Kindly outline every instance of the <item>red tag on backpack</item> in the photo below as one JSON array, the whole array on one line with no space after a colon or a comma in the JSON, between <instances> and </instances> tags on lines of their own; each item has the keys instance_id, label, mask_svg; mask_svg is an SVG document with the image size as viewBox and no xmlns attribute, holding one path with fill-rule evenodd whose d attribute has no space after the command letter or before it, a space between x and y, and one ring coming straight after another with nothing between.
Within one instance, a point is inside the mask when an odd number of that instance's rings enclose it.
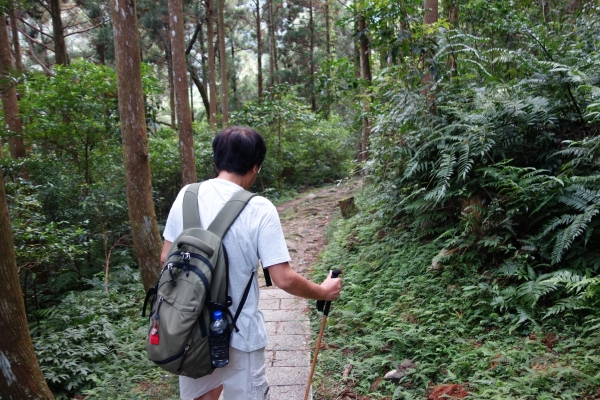
<instances>
[{"instance_id":1,"label":"red tag on backpack","mask_svg":"<svg viewBox=\"0 0 600 400\"><path fill-rule=\"evenodd\" d=\"M154 345L158 345L159 343L158 326L156 321L153 327L150 332L150 344Z\"/></svg>"}]
</instances>

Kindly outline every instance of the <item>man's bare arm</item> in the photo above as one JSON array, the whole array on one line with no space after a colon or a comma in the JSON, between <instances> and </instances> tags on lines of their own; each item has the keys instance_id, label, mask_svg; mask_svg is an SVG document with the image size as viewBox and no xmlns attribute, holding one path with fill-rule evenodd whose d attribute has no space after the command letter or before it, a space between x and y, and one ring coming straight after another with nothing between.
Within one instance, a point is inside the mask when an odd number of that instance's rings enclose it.
<instances>
[{"instance_id":1,"label":"man's bare arm","mask_svg":"<svg viewBox=\"0 0 600 400\"><path fill-rule=\"evenodd\" d=\"M168 252L171 246L172 242L165 240L164 241L164 242L160 258L161 264L164 264L168 256Z\"/></svg>"},{"instance_id":2,"label":"man's bare arm","mask_svg":"<svg viewBox=\"0 0 600 400\"><path fill-rule=\"evenodd\" d=\"M268 267L269 273L273 281L278 287L291 294L308 299L323 300L334 300L339 296L341 289L341 278L331 278L331 271L326 279L319 285L308 280L293 270L288 262L279 264L273 265Z\"/></svg>"}]
</instances>

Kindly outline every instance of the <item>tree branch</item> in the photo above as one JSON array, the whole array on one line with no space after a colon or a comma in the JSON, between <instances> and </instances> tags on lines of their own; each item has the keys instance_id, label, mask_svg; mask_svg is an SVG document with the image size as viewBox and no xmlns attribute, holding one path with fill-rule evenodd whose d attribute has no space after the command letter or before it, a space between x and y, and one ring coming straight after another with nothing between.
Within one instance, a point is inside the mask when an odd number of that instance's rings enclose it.
<instances>
[{"instance_id":1,"label":"tree branch","mask_svg":"<svg viewBox=\"0 0 600 400\"><path fill-rule=\"evenodd\" d=\"M38 2L42 7L48 11L48 13L52 14L51 10L50 10L44 2L40 0L38 0Z\"/></svg>"},{"instance_id":2,"label":"tree branch","mask_svg":"<svg viewBox=\"0 0 600 400\"><path fill-rule=\"evenodd\" d=\"M18 29L29 41L31 45L31 42L35 43L45 48L50 51L54 52L55 50L51 48L42 42L37 41L26 33L19 27Z\"/></svg>"},{"instance_id":3,"label":"tree branch","mask_svg":"<svg viewBox=\"0 0 600 400\"><path fill-rule=\"evenodd\" d=\"M193 67L188 65L188 71L200 93L202 98L203 102L207 115L207 119L210 119L210 109L209 105L210 105L206 91L195 70Z\"/></svg>"},{"instance_id":4,"label":"tree branch","mask_svg":"<svg viewBox=\"0 0 600 400\"><path fill-rule=\"evenodd\" d=\"M64 37L65 37L76 34L83 33L87 32L100 26L104 25L104 22L102 22L89 28L74 32L69 33L64 35Z\"/></svg>"},{"instance_id":5,"label":"tree branch","mask_svg":"<svg viewBox=\"0 0 600 400\"><path fill-rule=\"evenodd\" d=\"M34 51L33 48L33 44L30 37L26 35L27 38L30 46L29 47L30 53L33 58L37 61L47 75L52 76L54 76L54 73L36 56Z\"/></svg>"},{"instance_id":6,"label":"tree branch","mask_svg":"<svg viewBox=\"0 0 600 400\"><path fill-rule=\"evenodd\" d=\"M23 17L18 17L19 20L26 25L32 29L53 40L53 37L42 30L38 28L33 26L26 21Z\"/></svg>"},{"instance_id":7,"label":"tree branch","mask_svg":"<svg viewBox=\"0 0 600 400\"><path fill-rule=\"evenodd\" d=\"M199 33L202 28L202 26L199 22L196 26L194 33L187 47L185 54L188 55L191 51Z\"/></svg>"}]
</instances>

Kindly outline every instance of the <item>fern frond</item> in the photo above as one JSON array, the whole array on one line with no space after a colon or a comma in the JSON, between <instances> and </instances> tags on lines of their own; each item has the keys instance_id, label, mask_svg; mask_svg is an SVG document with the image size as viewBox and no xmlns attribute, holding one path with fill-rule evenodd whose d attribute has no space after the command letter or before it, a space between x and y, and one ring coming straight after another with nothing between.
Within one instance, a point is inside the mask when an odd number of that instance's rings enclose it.
<instances>
[{"instance_id":1,"label":"fern frond","mask_svg":"<svg viewBox=\"0 0 600 400\"><path fill-rule=\"evenodd\" d=\"M548 294L556 290L557 286L554 284L543 279L543 275L534 280L528 281L520 285L517 289L517 297L528 297L531 301L532 306L536 303L539 298Z\"/></svg>"},{"instance_id":2,"label":"fern frond","mask_svg":"<svg viewBox=\"0 0 600 400\"><path fill-rule=\"evenodd\" d=\"M584 301L580 298L576 296L572 296L565 299L562 299L556 302L552 307L548 308L545 314L542 319L545 319L551 316L563 313L568 310L576 310L589 308Z\"/></svg>"}]
</instances>

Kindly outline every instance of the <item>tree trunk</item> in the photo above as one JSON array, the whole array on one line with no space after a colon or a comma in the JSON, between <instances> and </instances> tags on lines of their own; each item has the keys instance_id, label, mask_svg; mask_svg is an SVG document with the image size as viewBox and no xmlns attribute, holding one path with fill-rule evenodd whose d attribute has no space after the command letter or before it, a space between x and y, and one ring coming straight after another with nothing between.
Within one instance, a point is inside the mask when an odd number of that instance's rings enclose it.
<instances>
[{"instance_id":1,"label":"tree trunk","mask_svg":"<svg viewBox=\"0 0 600 400\"><path fill-rule=\"evenodd\" d=\"M232 76L232 84L233 100L237 105L237 84L236 75L235 72ZM232 40L230 41L231 51L231 55L232 65L236 66L235 65L235 58L234 41Z\"/></svg>"},{"instance_id":2,"label":"tree trunk","mask_svg":"<svg viewBox=\"0 0 600 400\"><path fill-rule=\"evenodd\" d=\"M143 98L141 72L140 48L137 27L137 17L135 0L112 0L112 12L118 91L119 107L121 124L123 155L125 168L128 209L134 248L145 290L154 285L160 270L160 258L162 245L152 198L151 177Z\"/></svg>"},{"instance_id":3,"label":"tree trunk","mask_svg":"<svg viewBox=\"0 0 600 400\"><path fill-rule=\"evenodd\" d=\"M438 0L424 0L424 24L428 25L436 23L438 20ZM426 66L425 63L425 59L431 55L424 52L422 62L422 66L424 74L423 77L423 82L425 86L422 93L427 96L432 85L434 79L432 74ZM427 69L427 72L424 71Z\"/></svg>"},{"instance_id":4,"label":"tree trunk","mask_svg":"<svg viewBox=\"0 0 600 400\"><path fill-rule=\"evenodd\" d=\"M96 47L96 51L98 58L99 64L102 65L106 65L106 46L103 42L102 44L97 44Z\"/></svg>"},{"instance_id":5,"label":"tree trunk","mask_svg":"<svg viewBox=\"0 0 600 400\"><path fill-rule=\"evenodd\" d=\"M220 62L221 84L222 117L222 125L224 129L228 124L228 96L227 73L227 61L226 63L227 54L225 43L224 5L224 0L219 0L218 13L218 28L219 32L218 36L219 42L219 56Z\"/></svg>"},{"instance_id":6,"label":"tree trunk","mask_svg":"<svg viewBox=\"0 0 600 400\"><path fill-rule=\"evenodd\" d=\"M449 15L449 21L452 27L456 28L458 26L459 10L459 5L458 0L453 0L450 6ZM452 51L448 59L447 66L450 71L455 70L456 68L456 58L455 53L452 47Z\"/></svg>"},{"instance_id":7,"label":"tree trunk","mask_svg":"<svg viewBox=\"0 0 600 400\"><path fill-rule=\"evenodd\" d=\"M458 24L459 10L459 4L458 0L453 0L451 6L450 4L449 16L449 20L450 24L454 27Z\"/></svg>"},{"instance_id":8,"label":"tree trunk","mask_svg":"<svg viewBox=\"0 0 600 400\"><path fill-rule=\"evenodd\" d=\"M12 40L14 52L15 64L15 69L21 74L25 72L24 67L22 61L22 57L19 38L18 34L17 17L17 11L13 9L10 18L11 27L12 33Z\"/></svg>"},{"instance_id":9,"label":"tree trunk","mask_svg":"<svg viewBox=\"0 0 600 400\"><path fill-rule=\"evenodd\" d=\"M8 144L9 142L9 153L14 158L20 158L25 157L25 149L21 135L22 129L17 95L15 87L12 79L8 78L12 69L10 45L6 26L4 23L0 28L0 91L5 121L9 135ZM5 14L0 14L0 21L6 21Z\"/></svg>"},{"instance_id":10,"label":"tree trunk","mask_svg":"<svg viewBox=\"0 0 600 400\"><path fill-rule=\"evenodd\" d=\"M68 60L67 51L65 41L63 23L62 25L60 2L62 0L50 0L50 8L52 21L53 31L54 44L55 56L55 63L61 65L68 65Z\"/></svg>"},{"instance_id":11,"label":"tree trunk","mask_svg":"<svg viewBox=\"0 0 600 400\"><path fill-rule=\"evenodd\" d=\"M175 129L177 125L176 122L176 112L175 93L173 71L173 65L171 52L170 47L171 47L170 43L165 43L165 56L167 63L167 67L169 90L170 119L171 120L170 124L172 129Z\"/></svg>"},{"instance_id":12,"label":"tree trunk","mask_svg":"<svg viewBox=\"0 0 600 400\"><path fill-rule=\"evenodd\" d=\"M209 122L212 129L216 129L217 118L217 100L216 77L215 52L214 43L214 15L213 0L205 0L206 2L207 37L208 55L208 70L209 92L209 101L210 111Z\"/></svg>"},{"instance_id":13,"label":"tree trunk","mask_svg":"<svg viewBox=\"0 0 600 400\"><path fill-rule=\"evenodd\" d=\"M276 43L274 31L273 4L273 0L268 0L269 20L268 32L269 36L269 73L270 75L269 86L273 87L275 83L275 78L276 62Z\"/></svg>"},{"instance_id":14,"label":"tree trunk","mask_svg":"<svg viewBox=\"0 0 600 400\"><path fill-rule=\"evenodd\" d=\"M436 23L438 20L438 0L424 0L424 24L428 25Z\"/></svg>"},{"instance_id":15,"label":"tree trunk","mask_svg":"<svg viewBox=\"0 0 600 400\"><path fill-rule=\"evenodd\" d=\"M326 51L327 59L330 60L331 58L331 35L330 18L331 20L330 14L329 1L331 0L325 0L324 7L325 18L326 32Z\"/></svg>"},{"instance_id":16,"label":"tree trunk","mask_svg":"<svg viewBox=\"0 0 600 400\"><path fill-rule=\"evenodd\" d=\"M361 65L360 44L360 40L358 39L354 39L353 41L354 67L355 77L358 79L361 75ZM358 32L359 31L358 24L358 20L356 17L354 20L354 30Z\"/></svg>"},{"instance_id":17,"label":"tree trunk","mask_svg":"<svg viewBox=\"0 0 600 400\"><path fill-rule=\"evenodd\" d=\"M54 398L48 387L36 357L29 331L16 262L14 243L8 211L3 174L0 168L0 327L0 363L2 371L0 375L0 396L5 399L50 399Z\"/></svg>"},{"instance_id":18,"label":"tree trunk","mask_svg":"<svg viewBox=\"0 0 600 400\"><path fill-rule=\"evenodd\" d=\"M260 0L255 0L256 10L256 15L255 13L256 21L257 47L257 65L258 75L257 77L258 97L259 104L262 98L263 86L262 63L262 40L261 29L260 6Z\"/></svg>"},{"instance_id":19,"label":"tree trunk","mask_svg":"<svg viewBox=\"0 0 600 400\"><path fill-rule=\"evenodd\" d=\"M326 53L327 61L331 61L331 48L330 21L330 17L329 0L325 0L324 3L325 25L325 31ZM326 96L327 100L324 105L324 114L327 119L329 119L330 113L330 105L329 103L330 91L328 87L326 90Z\"/></svg>"},{"instance_id":20,"label":"tree trunk","mask_svg":"<svg viewBox=\"0 0 600 400\"><path fill-rule=\"evenodd\" d=\"M184 24L182 0L168 0L170 33L172 62L173 66L173 77L176 101L177 123L179 139L182 179L183 185L189 184L197 182L193 142L193 135L190 104L188 94L188 85L187 66L185 52Z\"/></svg>"},{"instance_id":21,"label":"tree trunk","mask_svg":"<svg viewBox=\"0 0 600 400\"><path fill-rule=\"evenodd\" d=\"M308 5L309 7L309 26L310 36L309 40L310 48L310 58L309 62L310 64L309 68L310 74L310 82L311 104L311 110L315 113L317 109L316 104L316 98L314 80L314 71L315 67L314 52L314 42L315 34L314 29L313 8L313 4L312 0L310 0Z\"/></svg>"},{"instance_id":22,"label":"tree trunk","mask_svg":"<svg viewBox=\"0 0 600 400\"><path fill-rule=\"evenodd\" d=\"M362 133L361 138L361 159L365 162L368 158L368 150L369 138L371 133L370 124L367 116L370 111L370 92L369 88L372 81L370 65L370 56L366 25L364 15L360 14L358 22L359 36L360 45L361 77L367 84L367 87L363 101Z\"/></svg>"},{"instance_id":23,"label":"tree trunk","mask_svg":"<svg viewBox=\"0 0 600 400\"><path fill-rule=\"evenodd\" d=\"M193 66L189 66L187 71L189 71L193 81L198 89L201 95L207 115L207 116L210 115L210 108L209 103L208 96L206 92L204 84L201 82L196 72L193 68Z\"/></svg>"},{"instance_id":24,"label":"tree trunk","mask_svg":"<svg viewBox=\"0 0 600 400\"><path fill-rule=\"evenodd\" d=\"M370 86L372 79L370 63L370 58L369 43L367 33L366 22L364 16L361 14L359 17L358 29L359 29L360 52L361 64L361 77L367 81Z\"/></svg>"},{"instance_id":25,"label":"tree trunk","mask_svg":"<svg viewBox=\"0 0 600 400\"><path fill-rule=\"evenodd\" d=\"M191 77L191 75L188 83L189 87L189 96L191 115L191 120L193 124L195 121L194 104L193 93L193 89L194 83Z\"/></svg>"},{"instance_id":26,"label":"tree trunk","mask_svg":"<svg viewBox=\"0 0 600 400\"><path fill-rule=\"evenodd\" d=\"M208 68L207 64L208 60L207 53L205 46L204 30L201 29L199 32L199 38L201 55L200 66L200 75L202 83L204 87L204 92L207 93L208 91ZM207 121L210 117L209 109L207 109Z\"/></svg>"}]
</instances>

